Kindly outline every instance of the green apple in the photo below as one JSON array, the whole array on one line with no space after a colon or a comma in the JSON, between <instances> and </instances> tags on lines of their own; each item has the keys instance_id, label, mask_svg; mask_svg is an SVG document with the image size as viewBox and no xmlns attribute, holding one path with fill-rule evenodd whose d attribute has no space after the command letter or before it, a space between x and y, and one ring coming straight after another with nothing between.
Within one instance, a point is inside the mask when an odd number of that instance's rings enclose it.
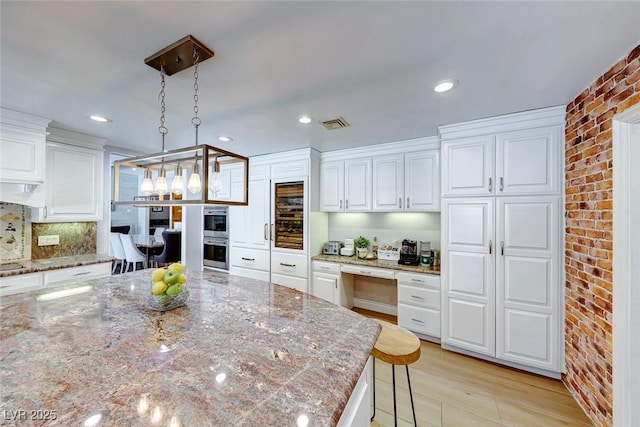
<instances>
[{"instance_id":1,"label":"green apple","mask_svg":"<svg viewBox=\"0 0 640 427\"><path fill-rule=\"evenodd\" d=\"M170 286L176 283L178 280L181 273L179 271L175 270L167 270L163 278L164 282Z\"/></svg>"},{"instance_id":2,"label":"green apple","mask_svg":"<svg viewBox=\"0 0 640 427\"><path fill-rule=\"evenodd\" d=\"M172 285L166 290L166 294L171 296L179 294L182 292L183 292L183 285L178 283L177 283L173 285Z\"/></svg>"}]
</instances>

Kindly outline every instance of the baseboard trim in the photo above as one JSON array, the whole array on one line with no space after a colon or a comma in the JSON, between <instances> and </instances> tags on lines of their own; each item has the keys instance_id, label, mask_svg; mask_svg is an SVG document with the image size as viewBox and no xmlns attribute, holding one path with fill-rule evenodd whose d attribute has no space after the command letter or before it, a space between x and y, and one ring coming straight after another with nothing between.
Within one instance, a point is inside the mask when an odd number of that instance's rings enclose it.
<instances>
[{"instance_id":1,"label":"baseboard trim","mask_svg":"<svg viewBox=\"0 0 640 427\"><path fill-rule=\"evenodd\" d=\"M397 316L397 307L393 305L374 301L353 297L353 303L354 307L356 307L378 312L391 315Z\"/></svg>"}]
</instances>

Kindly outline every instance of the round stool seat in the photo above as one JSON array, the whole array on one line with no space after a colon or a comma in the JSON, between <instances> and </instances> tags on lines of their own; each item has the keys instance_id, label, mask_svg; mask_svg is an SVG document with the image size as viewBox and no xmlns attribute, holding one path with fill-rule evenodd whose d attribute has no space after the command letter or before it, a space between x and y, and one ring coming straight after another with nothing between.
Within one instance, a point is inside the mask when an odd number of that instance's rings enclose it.
<instances>
[{"instance_id":1,"label":"round stool seat","mask_svg":"<svg viewBox=\"0 0 640 427\"><path fill-rule=\"evenodd\" d=\"M382 320L375 319L381 324L382 329L371 353L373 357L393 365L408 365L420 359L421 349L420 341L416 335L406 329Z\"/></svg>"}]
</instances>

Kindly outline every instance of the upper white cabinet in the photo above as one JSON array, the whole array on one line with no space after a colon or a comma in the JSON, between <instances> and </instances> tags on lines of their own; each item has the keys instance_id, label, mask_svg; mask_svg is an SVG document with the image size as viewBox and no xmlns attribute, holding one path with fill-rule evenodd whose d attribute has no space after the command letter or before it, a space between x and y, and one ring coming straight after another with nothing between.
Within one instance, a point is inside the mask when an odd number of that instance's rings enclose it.
<instances>
[{"instance_id":1,"label":"upper white cabinet","mask_svg":"<svg viewBox=\"0 0 640 427\"><path fill-rule=\"evenodd\" d=\"M444 197L500 195L556 194L561 191L561 157L563 142L564 111L558 107L441 127L440 132L442 139L442 193Z\"/></svg>"},{"instance_id":2,"label":"upper white cabinet","mask_svg":"<svg viewBox=\"0 0 640 427\"><path fill-rule=\"evenodd\" d=\"M372 162L370 158L324 162L320 165L320 210L328 212L358 212L371 210Z\"/></svg>"},{"instance_id":3,"label":"upper white cabinet","mask_svg":"<svg viewBox=\"0 0 640 427\"><path fill-rule=\"evenodd\" d=\"M422 211L438 211L440 207L440 191L439 150L434 150L427 151L377 157L373 159L373 211L385 212Z\"/></svg>"},{"instance_id":4,"label":"upper white cabinet","mask_svg":"<svg viewBox=\"0 0 640 427\"><path fill-rule=\"evenodd\" d=\"M104 140L90 136L55 128L50 128L50 134L47 138L46 155L47 162L45 183L43 187L45 203L44 208L33 209L32 220L37 222L102 221L103 185L103 148Z\"/></svg>"},{"instance_id":5,"label":"upper white cabinet","mask_svg":"<svg viewBox=\"0 0 640 427\"><path fill-rule=\"evenodd\" d=\"M50 120L5 109L0 109L0 183L40 184L44 182L45 176L45 148L46 128Z\"/></svg>"},{"instance_id":6,"label":"upper white cabinet","mask_svg":"<svg viewBox=\"0 0 640 427\"><path fill-rule=\"evenodd\" d=\"M440 145L437 138L427 138L418 140L405 141L366 147L323 153L320 171L320 210L327 212L372 212L438 211L440 204Z\"/></svg>"}]
</instances>

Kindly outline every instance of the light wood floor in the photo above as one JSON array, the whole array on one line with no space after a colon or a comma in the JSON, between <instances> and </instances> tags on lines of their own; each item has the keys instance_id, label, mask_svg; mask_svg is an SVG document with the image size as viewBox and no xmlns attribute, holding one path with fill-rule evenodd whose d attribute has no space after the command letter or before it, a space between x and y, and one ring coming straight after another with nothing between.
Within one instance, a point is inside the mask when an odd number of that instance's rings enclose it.
<instances>
[{"instance_id":1,"label":"light wood floor","mask_svg":"<svg viewBox=\"0 0 640 427\"><path fill-rule=\"evenodd\" d=\"M418 426L441 426L445 427L462 426L478 427L489 426L538 426L543 427L566 426L572 427L593 425L560 381L524 372L441 349L438 344L421 341L421 358L409 367ZM376 360L376 416L371 426L389 427L394 425L391 371L391 365ZM403 427L413 425L413 421L404 366L396 366L396 390L398 406L398 425ZM396 317L360 309L353 309L366 316L378 318L396 323Z\"/></svg>"}]
</instances>

